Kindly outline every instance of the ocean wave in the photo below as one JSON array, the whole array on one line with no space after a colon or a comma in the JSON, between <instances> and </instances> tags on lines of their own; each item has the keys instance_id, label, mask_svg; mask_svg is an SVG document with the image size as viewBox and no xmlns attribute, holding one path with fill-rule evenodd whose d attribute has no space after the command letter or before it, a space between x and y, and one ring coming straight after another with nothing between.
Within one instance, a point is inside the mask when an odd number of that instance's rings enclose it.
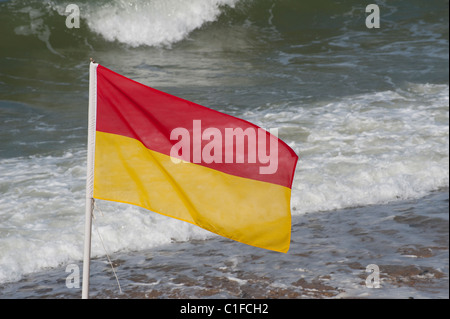
<instances>
[{"instance_id":1,"label":"ocean wave","mask_svg":"<svg viewBox=\"0 0 450 319\"><path fill-rule=\"evenodd\" d=\"M128 1L116 0L94 7L90 5L83 16L91 30L101 35L108 41L117 41L135 47L142 45L153 46L169 45L184 39L194 30L209 22L215 21L221 13L221 7L226 6L233 7L238 0L194 0L190 1L176 0L154 1Z\"/></svg>"},{"instance_id":2,"label":"ocean wave","mask_svg":"<svg viewBox=\"0 0 450 319\"><path fill-rule=\"evenodd\" d=\"M127 45L131 47L144 46L168 46L187 38L191 32L207 24L217 20L224 10L234 8L238 0L194 0L190 1L176 0L158 0L150 1L136 0L90 1L82 0L75 3L79 7L80 28L72 30L66 27L66 18L69 14L66 9L70 2L64 1L11 0L0 4L2 20L2 29L12 30L9 37L25 40L24 36L30 36L45 43L48 50L57 55L64 56L56 46L75 44L83 45L99 36L106 42L114 42Z\"/></svg>"},{"instance_id":3,"label":"ocean wave","mask_svg":"<svg viewBox=\"0 0 450 319\"><path fill-rule=\"evenodd\" d=\"M89 41L98 40L97 36L109 43L118 43L132 47L145 46L168 47L183 40L189 40L193 32L200 29L208 33L208 39L213 41L218 34L229 31L231 25L246 28L256 27L261 32L267 32L269 37L291 38L308 42L319 38L336 36L337 31L356 30L369 34L364 22L366 17L365 6L356 0L346 1L345 5L329 0L314 2L307 2L292 0L194 0L190 1L178 0L104 0L94 1L80 0L75 3L80 9L81 27L75 31L65 27L66 8L71 2L63 0L13 0L0 3L1 24L2 30L13 30L12 37L32 36L45 43L48 50L57 55L63 55L55 46L88 45ZM410 29L409 22L424 14L421 1L403 1L394 6L383 3L383 22L387 27L404 28L414 33L419 31ZM436 6L445 6L442 2L435 0ZM436 23L440 20L436 16Z\"/></svg>"}]
</instances>

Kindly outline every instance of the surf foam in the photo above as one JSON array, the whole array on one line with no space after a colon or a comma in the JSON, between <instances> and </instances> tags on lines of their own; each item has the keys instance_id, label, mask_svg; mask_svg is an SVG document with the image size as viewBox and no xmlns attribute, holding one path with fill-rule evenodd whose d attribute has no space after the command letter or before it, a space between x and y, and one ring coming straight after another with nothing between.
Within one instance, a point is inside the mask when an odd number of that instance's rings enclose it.
<instances>
[{"instance_id":1,"label":"surf foam","mask_svg":"<svg viewBox=\"0 0 450 319\"><path fill-rule=\"evenodd\" d=\"M151 46L167 46L184 39L193 31L201 27L206 23L215 21L221 13L221 7L226 6L233 7L239 0L193 0L189 1L179 0L149 1L128 1L116 0L98 6L86 5L84 17L90 29L99 34L109 41L118 41L133 47L144 45Z\"/></svg>"}]
</instances>

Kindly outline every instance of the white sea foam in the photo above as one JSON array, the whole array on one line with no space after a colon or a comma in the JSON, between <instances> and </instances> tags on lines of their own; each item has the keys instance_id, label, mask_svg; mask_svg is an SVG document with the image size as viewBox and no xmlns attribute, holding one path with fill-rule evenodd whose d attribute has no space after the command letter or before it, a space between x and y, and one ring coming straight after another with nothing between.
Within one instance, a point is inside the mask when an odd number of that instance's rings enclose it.
<instances>
[{"instance_id":1,"label":"white sea foam","mask_svg":"<svg viewBox=\"0 0 450 319\"><path fill-rule=\"evenodd\" d=\"M49 267L55 267L61 264L82 259L84 234L85 157L87 151L80 150L73 152L67 152L59 156L41 156L0 160L0 188L2 195L0 199L0 283L19 280L23 275ZM106 255L98 233L103 238L106 248L109 252L124 250L137 250L177 241L184 241L194 238L202 239L210 234L192 225L158 215L130 205L102 202L96 211L92 239L92 256Z\"/></svg>"},{"instance_id":2,"label":"white sea foam","mask_svg":"<svg viewBox=\"0 0 450 319\"><path fill-rule=\"evenodd\" d=\"M429 192L449 185L449 166L448 85L430 85L411 85L405 90L389 91L348 97L312 108L302 108L286 112L286 117L291 119L289 123L281 124L279 130L282 138L284 131L288 138L300 131L304 139L292 145L300 157L293 188L292 203L298 213L388 202L392 200L419 197Z\"/></svg>"},{"instance_id":3,"label":"white sea foam","mask_svg":"<svg viewBox=\"0 0 450 319\"><path fill-rule=\"evenodd\" d=\"M215 21L221 13L221 6L228 6L233 7L238 0L194 0L188 1L182 0L132 1L114 0L99 6L90 5L83 8L85 12L82 16L86 21L91 30L101 35L108 41L118 41L134 47L142 45L153 46L169 45L186 38L191 32L209 22Z\"/></svg>"},{"instance_id":4,"label":"white sea foam","mask_svg":"<svg viewBox=\"0 0 450 319\"><path fill-rule=\"evenodd\" d=\"M246 112L248 119L264 127L278 127L279 137L285 140L300 155L293 186L292 198L293 214L383 203L398 199L417 198L437 189L449 186L449 90L448 85L422 84L409 84L403 89L350 96L330 101L323 101L314 105L303 106L290 102L280 105L268 105L263 117L257 112Z\"/></svg>"}]
</instances>

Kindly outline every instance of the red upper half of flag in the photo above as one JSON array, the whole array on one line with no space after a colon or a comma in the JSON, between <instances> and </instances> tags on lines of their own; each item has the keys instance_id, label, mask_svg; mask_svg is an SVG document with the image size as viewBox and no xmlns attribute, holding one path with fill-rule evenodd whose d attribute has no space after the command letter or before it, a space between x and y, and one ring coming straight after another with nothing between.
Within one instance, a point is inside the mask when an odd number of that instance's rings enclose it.
<instances>
[{"instance_id":1,"label":"red upper half of flag","mask_svg":"<svg viewBox=\"0 0 450 319\"><path fill-rule=\"evenodd\" d=\"M120 75L98 64L97 71L97 131L125 136L138 140L148 149L184 160L232 175L272 183L291 188L295 169L298 158L294 151L282 141L273 135L246 121L154 89ZM232 131L240 137L232 136ZM174 156L174 148L179 150ZM235 141L230 147L230 141Z\"/></svg>"}]
</instances>

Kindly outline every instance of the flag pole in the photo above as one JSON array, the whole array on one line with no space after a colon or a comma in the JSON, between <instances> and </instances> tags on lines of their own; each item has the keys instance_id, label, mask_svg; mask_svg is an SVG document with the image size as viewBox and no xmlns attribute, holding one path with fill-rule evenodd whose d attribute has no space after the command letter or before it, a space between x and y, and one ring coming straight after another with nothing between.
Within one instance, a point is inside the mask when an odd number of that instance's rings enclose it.
<instances>
[{"instance_id":1,"label":"flag pole","mask_svg":"<svg viewBox=\"0 0 450 319\"><path fill-rule=\"evenodd\" d=\"M97 82L96 69L98 65L91 57L89 77L89 99L88 122L88 144L86 183L86 194L85 217L84 253L83 264L82 299L88 299L89 295L89 284L90 267L91 245L92 215L94 199L93 198L94 161L95 157L95 142L96 120L97 96Z\"/></svg>"}]
</instances>

